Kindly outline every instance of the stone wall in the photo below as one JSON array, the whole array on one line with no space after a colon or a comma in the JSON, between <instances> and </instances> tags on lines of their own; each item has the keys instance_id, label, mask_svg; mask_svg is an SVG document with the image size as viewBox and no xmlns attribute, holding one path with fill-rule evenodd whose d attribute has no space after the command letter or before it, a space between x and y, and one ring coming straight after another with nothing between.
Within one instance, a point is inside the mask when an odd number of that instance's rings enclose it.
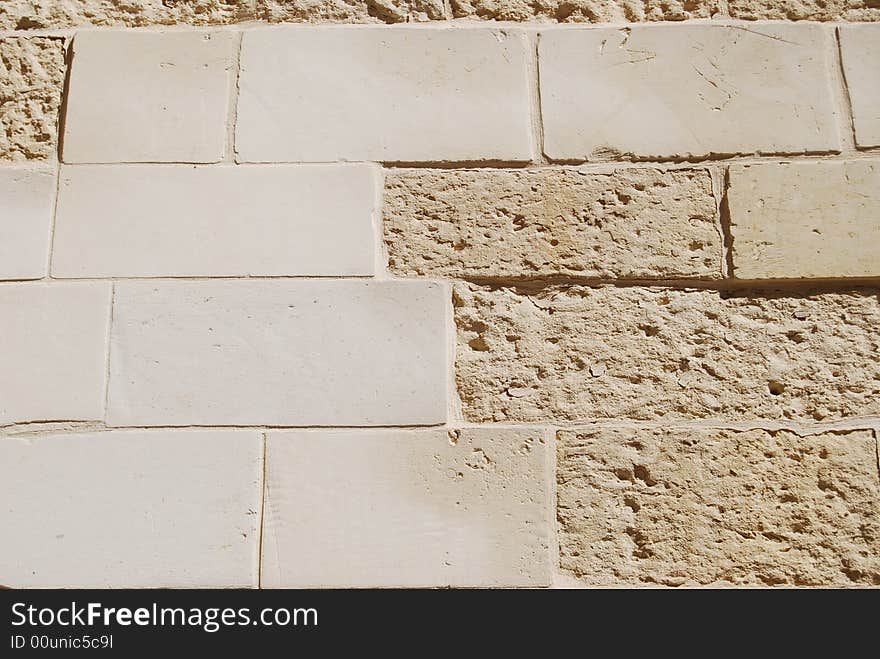
<instances>
[{"instance_id":1,"label":"stone wall","mask_svg":"<svg viewBox=\"0 0 880 659\"><path fill-rule=\"evenodd\" d=\"M255 587L693 585L880 586L880 49L880 27L847 23L878 19L874 2L753 2L262 0L12 0L0 4L0 491L5 541L0 557L0 584L15 586ZM426 23L419 25L273 25L269 23Z\"/></svg>"}]
</instances>

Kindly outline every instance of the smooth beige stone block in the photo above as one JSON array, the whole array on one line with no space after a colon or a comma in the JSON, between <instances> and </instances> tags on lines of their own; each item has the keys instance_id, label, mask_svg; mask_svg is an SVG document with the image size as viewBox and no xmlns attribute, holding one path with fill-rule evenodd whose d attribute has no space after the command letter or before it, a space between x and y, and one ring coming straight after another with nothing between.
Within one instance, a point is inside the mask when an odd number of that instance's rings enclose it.
<instances>
[{"instance_id":1,"label":"smooth beige stone block","mask_svg":"<svg viewBox=\"0 0 880 659\"><path fill-rule=\"evenodd\" d=\"M77 33L73 43L73 56L63 144L63 161L70 163L162 162L207 163L223 159L226 147L227 121L231 79L236 49L236 35L231 32L213 31L145 32L123 31L88 31Z\"/></svg>"},{"instance_id":2,"label":"smooth beige stone block","mask_svg":"<svg viewBox=\"0 0 880 659\"><path fill-rule=\"evenodd\" d=\"M844 162L801 162L730 166L728 195L734 276L742 279L868 277L880 275L880 161L857 160Z\"/></svg>"},{"instance_id":3,"label":"smooth beige stone block","mask_svg":"<svg viewBox=\"0 0 880 659\"><path fill-rule=\"evenodd\" d=\"M111 284L106 282L66 282L40 283L0 283L0 421L0 425L20 422L62 420L101 420L104 415L104 409L109 317L111 304Z\"/></svg>"},{"instance_id":4,"label":"smooth beige stone block","mask_svg":"<svg viewBox=\"0 0 880 659\"><path fill-rule=\"evenodd\" d=\"M844 586L876 586L880 581L880 490L875 439L872 430L835 431L803 436L784 430L606 428L559 431L557 476L560 567L589 585Z\"/></svg>"},{"instance_id":5,"label":"smooth beige stone block","mask_svg":"<svg viewBox=\"0 0 880 659\"><path fill-rule=\"evenodd\" d=\"M820 26L775 24L750 27L700 24L544 31L540 34L539 51L541 98L546 154L556 160L606 159L627 156L646 158L701 158L715 154L794 153L839 151L839 141L825 54L830 49L829 38Z\"/></svg>"},{"instance_id":6,"label":"smooth beige stone block","mask_svg":"<svg viewBox=\"0 0 880 659\"><path fill-rule=\"evenodd\" d=\"M264 527L262 584L271 587L548 586L553 562L550 555L555 523L552 508L552 450L541 428L486 428L451 431L343 431L270 433L268 438L266 508Z\"/></svg>"},{"instance_id":7,"label":"smooth beige stone block","mask_svg":"<svg viewBox=\"0 0 880 659\"><path fill-rule=\"evenodd\" d=\"M236 141L237 158L243 162L364 160L375 161L529 161L531 136L525 36L514 31L420 28L349 27L327 28L284 27L245 31L243 36Z\"/></svg>"},{"instance_id":8,"label":"smooth beige stone block","mask_svg":"<svg viewBox=\"0 0 880 659\"><path fill-rule=\"evenodd\" d=\"M47 270L49 244L56 189L56 172L52 169L16 168L0 168L0 279L36 279L46 276Z\"/></svg>"},{"instance_id":9,"label":"smooth beige stone block","mask_svg":"<svg viewBox=\"0 0 880 659\"><path fill-rule=\"evenodd\" d=\"M108 423L117 426L144 425L249 425L320 426L429 425L446 421L448 290L444 284L424 281L247 281L218 282L167 282L129 281L117 283L110 372Z\"/></svg>"},{"instance_id":10,"label":"smooth beige stone block","mask_svg":"<svg viewBox=\"0 0 880 659\"><path fill-rule=\"evenodd\" d=\"M19 588L63 587L68 588L257 587L263 467L260 432L207 430L203 431L128 431L18 438L5 436L0 442L0 523L4 530L3 550L0 554L0 583Z\"/></svg>"},{"instance_id":11,"label":"smooth beige stone block","mask_svg":"<svg viewBox=\"0 0 880 659\"><path fill-rule=\"evenodd\" d=\"M372 275L375 270L375 237L373 228L378 170L368 165L314 166L181 166L135 165L127 166L66 166L62 169L52 275L60 277L108 277L290 275L331 276Z\"/></svg>"},{"instance_id":12,"label":"smooth beige stone block","mask_svg":"<svg viewBox=\"0 0 880 659\"><path fill-rule=\"evenodd\" d=\"M880 146L880 25L840 26L839 31L842 61L852 110L854 131L857 146L863 148ZM877 7L877 19L880 19L880 7Z\"/></svg>"}]
</instances>

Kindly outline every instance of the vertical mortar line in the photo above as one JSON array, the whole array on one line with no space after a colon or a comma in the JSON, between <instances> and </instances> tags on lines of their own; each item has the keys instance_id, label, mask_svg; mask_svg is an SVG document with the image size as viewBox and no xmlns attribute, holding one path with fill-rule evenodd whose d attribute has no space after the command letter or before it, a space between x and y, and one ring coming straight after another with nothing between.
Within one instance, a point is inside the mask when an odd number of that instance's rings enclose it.
<instances>
[{"instance_id":1,"label":"vertical mortar line","mask_svg":"<svg viewBox=\"0 0 880 659\"><path fill-rule=\"evenodd\" d=\"M558 454L557 435L558 429L554 427L548 427L543 430L548 445L548 449L551 453L548 463L550 495L550 504L551 508L549 518L552 527L550 541L552 579L551 586L561 572L560 559L560 551L558 513L558 485L557 481L558 465Z\"/></svg>"},{"instance_id":2,"label":"vertical mortar line","mask_svg":"<svg viewBox=\"0 0 880 659\"><path fill-rule=\"evenodd\" d=\"M878 473L878 482L880 482L880 426L873 427L873 432L875 443L875 450Z\"/></svg>"},{"instance_id":3,"label":"vertical mortar line","mask_svg":"<svg viewBox=\"0 0 880 659\"><path fill-rule=\"evenodd\" d=\"M544 139L543 120L541 104L539 53L540 32L536 30L529 30L526 35L527 53L527 76L529 93L530 119L532 132L531 137L532 163L537 164L549 164L544 152Z\"/></svg>"},{"instance_id":4,"label":"vertical mortar line","mask_svg":"<svg viewBox=\"0 0 880 659\"><path fill-rule=\"evenodd\" d=\"M267 479L267 451L268 433L264 431L261 433L262 441L262 477L258 543L258 566L258 589L262 589L263 548L264 528L265 522L268 486Z\"/></svg>"},{"instance_id":5,"label":"vertical mortar line","mask_svg":"<svg viewBox=\"0 0 880 659\"><path fill-rule=\"evenodd\" d=\"M387 251L384 241L384 192L386 172L385 167L378 163L373 166L377 172L375 179L375 188L374 209L372 215L372 222L374 234L374 272L373 276L377 279L389 279L390 275L388 266L389 262Z\"/></svg>"},{"instance_id":6,"label":"vertical mortar line","mask_svg":"<svg viewBox=\"0 0 880 659\"><path fill-rule=\"evenodd\" d=\"M445 20L450 20L454 18L453 12L451 4L451 0L443 0L443 14Z\"/></svg>"},{"instance_id":7,"label":"vertical mortar line","mask_svg":"<svg viewBox=\"0 0 880 659\"><path fill-rule=\"evenodd\" d=\"M446 332L447 360L447 418L446 425L460 425L463 420L462 405L457 389L456 374L457 330L455 319L454 290L455 280L444 280L448 288Z\"/></svg>"},{"instance_id":8,"label":"vertical mortar line","mask_svg":"<svg viewBox=\"0 0 880 659\"><path fill-rule=\"evenodd\" d=\"M62 95L56 122L57 128L56 165L56 178L55 197L52 207L52 215L49 230L49 243L46 264L46 273L43 279L52 279L56 219L60 194L60 185L62 165L63 141L66 122L66 116L73 59L73 37L67 37L64 42L65 75L62 87Z\"/></svg>"},{"instance_id":9,"label":"vertical mortar line","mask_svg":"<svg viewBox=\"0 0 880 659\"><path fill-rule=\"evenodd\" d=\"M727 245L726 234L722 218L722 207L724 199L725 179L726 165L720 164L708 163L705 168L710 177L712 194L715 207L715 213L714 224L719 237L721 247L719 256L722 279L728 279L731 275L727 262Z\"/></svg>"},{"instance_id":10,"label":"vertical mortar line","mask_svg":"<svg viewBox=\"0 0 880 659\"><path fill-rule=\"evenodd\" d=\"M103 422L106 427L107 418L109 407L109 398L111 363L112 337L112 333L115 320L116 281L111 281L111 302L108 316L107 329L107 343L105 373L105 382Z\"/></svg>"},{"instance_id":11,"label":"vertical mortar line","mask_svg":"<svg viewBox=\"0 0 880 659\"><path fill-rule=\"evenodd\" d=\"M832 101L838 122L838 130L840 137L842 155L853 154L857 153L854 122L849 92L843 65L842 50L842 42L840 36L840 26L830 26L830 33L825 35L830 41L830 56L827 63L832 85Z\"/></svg>"},{"instance_id":12,"label":"vertical mortar line","mask_svg":"<svg viewBox=\"0 0 880 659\"><path fill-rule=\"evenodd\" d=\"M234 163L236 160L236 139L237 107L240 88L241 48L244 34L243 30L237 30L237 37L234 50L234 60L231 75L227 108L227 128L225 162L230 162Z\"/></svg>"},{"instance_id":13,"label":"vertical mortar line","mask_svg":"<svg viewBox=\"0 0 880 659\"><path fill-rule=\"evenodd\" d=\"M729 10L729 4L728 0L718 0L717 4L718 10L715 15L711 16L713 19L717 16L720 18L729 18L730 15Z\"/></svg>"},{"instance_id":14,"label":"vertical mortar line","mask_svg":"<svg viewBox=\"0 0 880 659\"><path fill-rule=\"evenodd\" d=\"M731 226L731 221L728 200L728 193L730 186L730 169L728 165L722 165L719 171L719 188L718 207L719 219L722 235L723 262L724 279L730 280L734 278L733 241L734 241Z\"/></svg>"}]
</instances>

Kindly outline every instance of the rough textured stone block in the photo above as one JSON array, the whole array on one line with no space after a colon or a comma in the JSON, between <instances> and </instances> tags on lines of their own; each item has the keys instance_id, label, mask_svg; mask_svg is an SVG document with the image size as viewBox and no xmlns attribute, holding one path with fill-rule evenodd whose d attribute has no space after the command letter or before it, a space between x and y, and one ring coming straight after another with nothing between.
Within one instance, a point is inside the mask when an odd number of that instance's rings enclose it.
<instances>
[{"instance_id":1,"label":"rough textured stone block","mask_svg":"<svg viewBox=\"0 0 880 659\"><path fill-rule=\"evenodd\" d=\"M592 23L658 21L676 21L694 18L708 18L718 10L719 4L716 0L502 0L451 0L452 13L455 18L474 18L504 21L532 21L574 23Z\"/></svg>"},{"instance_id":2,"label":"rough textured stone block","mask_svg":"<svg viewBox=\"0 0 880 659\"><path fill-rule=\"evenodd\" d=\"M880 161L859 160L846 162L807 162L734 166L730 167L730 186L728 191L734 275L742 279L880 276Z\"/></svg>"},{"instance_id":3,"label":"rough textured stone block","mask_svg":"<svg viewBox=\"0 0 880 659\"><path fill-rule=\"evenodd\" d=\"M880 9L875 0L728 0L728 12L732 17L746 20L777 19L821 21L843 20L852 21L880 21Z\"/></svg>"},{"instance_id":4,"label":"rough textured stone block","mask_svg":"<svg viewBox=\"0 0 880 659\"><path fill-rule=\"evenodd\" d=\"M73 42L73 57L63 145L64 162L216 162L224 157L227 131L226 124L232 69L234 65L236 35L230 32L208 31L160 32L79 32Z\"/></svg>"},{"instance_id":5,"label":"rough textured stone block","mask_svg":"<svg viewBox=\"0 0 880 659\"><path fill-rule=\"evenodd\" d=\"M104 413L107 336L111 298L111 284L101 282L0 284L0 424L34 421L61 420L100 420Z\"/></svg>"},{"instance_id":6,"label":"rough textured stone block","mask_svg":"<svg viewBox=\"0 0 880 659\"><path fill-rule=\"evenodd\" d=\"M154 25L188 24L192 25L225 24L254 18L253 0L21 0L4 0L0 5L0 29L18 30L64 28L94 25L99 26L127 26L136 27Z\"/></svg>"},{"instance_id":7,"label":"rough textured stone block","mask_svg":"<svg viewBox=\"0 0 880 659\"><path fill-rule=\"evenodd\" d=\"M489 289L459 283L453 293L458 332L457 383L466 419L477 421L582 420L596 418L673 419L679 418L816 420L876 414L880 409L880 365L876 357L880 348L880 304L876 288L840 293L753 291L724 297L718 291L631 287L549 287L535 290Z\"/></svg>"},{"instance_id":8,"label":"rough textured stone block","mask_svg":"<svg viewBox=\"0 0 880 659\"><path fill-rule=\"evenodd\" d=\"M803 437L784 431L701 429L641 429L562 430L558 434L558 503L560 566L589 584L683 584L819 586L880 585L880 485L878 481L876 446L872 431L831 432Z\"/></svg>"},{"instance_id":9,"label":"rough textured stone block","mask_svg":"<svg viewBox=\"0 0 880 659\"><path fill-rule=\"evenodd\" d=\"M546 155L557 160L595 159L621 155L646 158L705 157L713 154L826 152L840 149L825 58L829 37L820 26L764 25L752 27L689 24L677 26L640 26L618 29L561 30L541 33L539 47L541 95Z\"/></svg>"},{"instance_id":10,"label":"rough textured stone block","mask_svg":"<svg viewBox=\"0 0 880 659\"><path fill-rule=\"evenodd\" d=\"M564 168L515 171L410 170L389 172L386 176L384 212L385 236L391 270L401 274L486 277L564 274L591 277L720 277L722 251L710 176L706 170L661 171L652 169L625 169L605 175Z\"/></svg>"},{"instance_id":11,"label":"rough textured stone block","mask_svg":"<svg viewBox=\"0 0 880 659\"><path fill-rule=\"evenodd\" d=\"M551 568L550 546L553 542L552 479L553 452L540 429L487 428L452 431L372 431L273 433L269 434L262 584L274 587L524 586L549 584Z\"/></svg>"},{"instance_id":12,"label":"rough textured stone block","mask_svg":"<svg viewBox=\"0 0 880 659\"><path fill-rule=\"evenodd\" d=\"M395 28L309 28L287 27L245 31L242 48L236 147L241 162L366 160L381 161L450 161L493 160L526 161L530 158L530 127L525 38L514 31Z\"/></svg>"},{"instance_id":13,"label":"rough textured stone block","mask_svg":"<svg viewBox=\"0 0 880 659\"><path fill-rule=\"evenodd\" d=\"M56 175L53 169L22 169L17 167L0 169L0 238L0 279L19 279L40 278L46 275L49 247L49 241L56 190Z\"/></svg>"},{"instance_id":14,"label":"rough textured stone block","mask_svg":"<svg viewBox=\"0 0 880 659\"><path fill-rule=\"evenodd\" d=\"M0 160L43 160L54 159L57 142L58 117L66 69L63 38L14 38L0 39L0 137Z\"/></svg>"},{"instance_id":15,"label":"rough textured stone block","mask_svg":"<svg viewBox=\"0 0 880 659\"><path fill-rule=\"evenodd\" d=\"M448 292L444 285L432 282L275 281L180 282L127 281L117 283L111 353L108 422L114 425L288 425L292 426L425 425L445 422L447 377L446 338Z\"/></svg>"},{"instance_id":16,"label":"rough textured stone block","mask_svg":"<svg viewBox=\"0 0 880 659\"><path fill-rule=\"evenodd\" d=\"M204 167L144 165L112 167L96 165L63 167L54 243L53 274L60 277L275 275L371 275L375 269L375 241L372 216L376 205L377 169L367 165L316 166Z\"/></svg>"},{"instance_id":17,"label":"rough textured stone block","mask_svg":"<svg viewBox=\"0 0 880 659\"><path fill-rule=\"evenodd\" d=\"M442 20L447 17L443 0L257 0L257 9L258 17L269 22L295 22L384 23L420 22L430 20Z\"/></svg>"},{"instance_id":18,"label":"rough textured stone block","mask_svg":"<svg viewBox=\"0 0 880 659\"><path fill-rule=\"evenodd\" d=\"M255 587L258 582L259 527L263 469L261 435L255 431L203 431L112 432L20 438L7 437L0 440L0 523L4 530L4 547L0 555L0 581L13 587L145 588L168 587Z\"/></svg>"},{"instance_id":19,"label":"rough textured stone block","mask_svg":"<svg viewBox=\"0 0 880 659\"><path fill-rule=\"evenodd\" d=\"M852 110L856 145L863 148L880 146L880 25L846 26L839 28L842 61ZM876 20L880 20L880 4L875 8Z\"/></svg>"}]
</instances>

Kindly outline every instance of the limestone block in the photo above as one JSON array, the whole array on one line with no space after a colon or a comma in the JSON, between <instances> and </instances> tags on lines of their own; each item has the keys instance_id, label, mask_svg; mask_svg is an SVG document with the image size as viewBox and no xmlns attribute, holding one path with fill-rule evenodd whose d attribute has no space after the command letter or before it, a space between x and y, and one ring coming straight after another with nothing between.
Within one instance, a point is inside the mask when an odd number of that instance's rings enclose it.
<instances>
[{"instance_id":1,"label":"limestone block","mask_svg":"<svg viewBox=\"0 0 880 659\"><path fill-rule=\"evenodd\" d=\"M872 431L830 432L802 437L787 431L696 429L610 429L568 430L558 432L558 510L561 569L592 585L636 585L867 586L880 584L880 495L875 442Z\"/></svg>"},{"instance_id":2,"label":"limestone block","mask_svg":"<svg viewBox=\"0 0 880 659\"><path fill-rule=\"evenodd\" d=\"M712 290L676 290L657 287L573 286L495 288L458 283L453 293L458 334L456 378L465 416L470 421L540 421L621 418L651 420L708 418L719 420L776 419L806 421L870 415L880 412L880 334L880 305L877 288L826 293L759 290L726 295Z\"/></svg>"},{"instance_id":3,"label":"limestone block","mask_svg":"<svg viewBox=\"0 0 880 659\"><path fill-rule=\"evenodd\" d=\"M53 275L61 277L100 277L294 275L325 276L372 275L375 269L374 218L378 169L367 165L313 166L213 166L145 165L117 166L63 166L54 243Z\"/></svg>"},{"instance_id":4,"label":"limestone block","mask_svg":"<svg viewBox=\"0 0 880 659\"><path fill-rule=\"evenodd\" d=\"M49 241L56 191L56 175L54 169L42 168L15 168L0 168L0 240L0 279L36 279L46 275L49 249Z\"/></svg>"},{"instance_id":5,"label":"limestone block","mask_svg":"<svg viewBox=\"0 0 880 659\"><path fill-rule=\"evenodd\" d=\"M285 27L245 31L242 47L236 147L240 162L363 160L405 162L440 161L529 161L531 136L525 36L513 31L459 29L359 27Z\"/></svg>"},{"instance_id":6,"label":"limestone block","mask_svg":"<svg viewBox=\"0 0 880 659\"><path fill-rule=\"evenodd\" d=\"M218 282L171 282L127 281L117 283L111 351L108 421L111 425L250 425L319 426L427 425L445 422L447 381L446 342L448 292L442 284L423 281L393 281L239 280Z\"/></svg>"},{"instance_id":7,"label":"limestone block","mask_svg":"<svg viewBox=\"0 0 880 659\"><path fill-rule=\"evenodd\" d=\"M777 164L735 165L730 168L730 186L728 192L734 275L742 279L865 277L880 275L880 161L859 160L844 162L804 162Z\"/></svg>"},{"instance_id":8,"label":"limestone block","mask_svg":"<svg viewBox=\"0 0 880 659\"><path fill-rule=\"evenodd\" d=\"M40 38L8 37L0 39L0 127L0 160L24 161L29 160L54 160L56 151L58 132L58 118L66 69L63 38Z\"/></svg>"},{"instance_id":9,"label":"limestone block","mask_svg":"<svg viewBox=\"0 0 880 659\"><path fill-rule=\"evenodd\" d=\"M880 26L858 25L860 26L844 26L839 29L842 62L846 80L848 93L851 103L855 136L857 146L863 148L880 146ZM875 6L875 20L880 20L880 6Z\"/></svg>"},{"instance_id":10,"label":"limestone block","mask_svg":"<svg viewBox=\"0 0 880 659\"><path fill-rule=\"evenodd\" d=\"M654 21L678 21L693 18L709 18L720 9L717 0L526 0L451 0L452 13L455 18L473 18L504 21L531 21L573 23L612 23Z\"/></svg>"},{"instance_id":11,"label":"limestone block","mask_svg":"<svg viewBox=\"0 0 880 659\"><path fill-rule=\"evenodd\" d=\"M271 587L309 587L520 586L549 585L552 562L550 553L555 523L552 508L552 451L541 429L484 428L452 431L343 431L270 433L268 438L266 508L263 548L263 585Z\"/></svg>"},{"instance_id":12,"label":"limestone block","mask_svg":"<svg viewBox=\"0 0 880 659\"><path fill-rule=\"evenodd\" d=\"M20 422L62 420L101 420L104 414L105 382L109 316L111 301L111 284L104 282L0 283L0 421L0 425Z\"/></svg>"},{"instance_id":13,"label":"limestone block","mask_svg":"<svg viewBox=\"0 0 880 659\"><path fill-rule=\"evenodd\" d=\"M706 170L661 171L654 169L624 169L603 175L566 168L529 170L395 170L385 175L384 229L390 267L397 274L466 277L536 276L561 274L588 277L633 278L720 278L722 251L710 176Z\"/></svg>"},{"instance_id":14,"label":"limestone block","mask_svg":"<svg viewBox=\"0 0 880 659\"><path fill-rule=\"evenodd\" d=\"M13 30L66 28L85 26L125 26L134 27L177 24L194 25L227 24L254 18L253 0L123 0L19 0L4 0L0 5L0 29Z\"/></svg>"},{"instance_id":15,"label":"limestone block","mask_svg":"<svg viewBox=\"0 0 880 659\"><path fill-rule=\"evenodd\" d=\"M73 57L63 145L63 160L72 163L134 162L176 162L193 163L216 162L224 158L227 133L226 123L237 36L231 32L211 31L145 32L108 31L79 32L73 42Z\"/></svg>"},{"instance_id":16,"label":"limestone block","mask_svg":"<svg viewBox=\"0 0 880 659\"><path fill-rule=\"evenodd\" d=\"M774 20L847 21L880 21L880 8L874 0L728 0L728 12L734 18L750 20L770 19Z\"/></svg>"},{"instance_id":17,"label":"limestone block","mask_svg":"<svg viewBox=\"0 0 880 659\"><path fill-rule=\"evenodd\" d=\"M820 26L774 24L749 27L734 25L688 24L612 29L574 29L541 32L539 48L541 99L546 155L557 160L601 159L621 156L641 158L700 158L721 154L830 152L840 150L825 53L830 50L829 37Z\"/></svg>"},{"instance_id":18,"label":"limestone block","mask_svg":"<svg viewBox=\"0 0 880 659\"><path fill-rule=\"evenodd\" d=\"M61 587L69 588L256 587L258 583L258 547L263 468L261 433L246 431L205 430L201 431L125 431L84 434L64 434L24 438L6 437L0 441L0 523L4 530L3 550L0 554L0 583L26 588Z\"/></svg>"},{"instance_id":19,"label":"limestone block","mask_svg":"<svg viewBox=\"0 0 880 659\"><path fill-rule=\"evenodd\" d=\"M259 18L270 22L347 23L391 23L421 22L431 20L442 20L447 17L443 0L257 0L257 12Z\"/></svg>"}]
</instances>

